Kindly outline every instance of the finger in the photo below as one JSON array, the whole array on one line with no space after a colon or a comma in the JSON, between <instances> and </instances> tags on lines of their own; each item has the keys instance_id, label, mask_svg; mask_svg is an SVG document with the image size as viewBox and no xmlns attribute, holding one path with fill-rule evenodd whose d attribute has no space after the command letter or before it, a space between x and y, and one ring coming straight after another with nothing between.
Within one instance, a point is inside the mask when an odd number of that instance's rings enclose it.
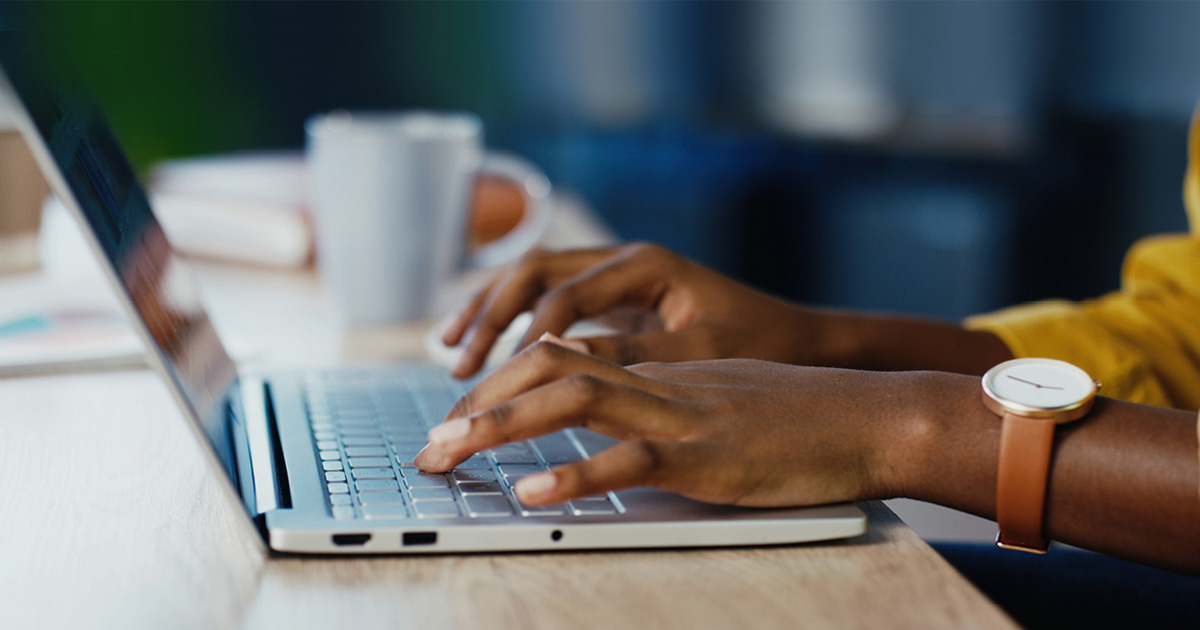
<instances>
[{"instance_id":1,"label":"finger","mask_svg":"<svg viewBox=\"0 0 1200 630\"><path fill-rule=\"evenodd\" d=\"M462 418L497 405L537 387L574 374L584 374L658 393L663 389L662 384L634 374L611 362L586 354L582 354L550 342L540 342L531 346L490 374L458 400L447 415L447 419Z\"/></svg>"},{"instance_id":2,"label":"finger","mask_svg":"<svg viewBox=\"0 0 1200 630\"><path fill-rule=\"evenodd\" d=\"M466 378L476 373L484 364L491 348L500 335L521 312L529 308L539 292L543 290L535 269L530 265L522 265L511 270L503 277L499 279L482 301L470 324L471 330L461 357L451 372L457 378Z\"/></svg>"},{"instance_id":3,"label":"finger","mask_svg":"<svg viewBox=\"0 0 1200 630\"><path fill-rule=\"evenodd\" d=\"M466 306L457 314L452 322L443 332L443 342L448 346L455 346L461 341L469 325L475 318L495 285L499 280L499 276L490 282L473 296Z\"/></svg>"},{"instance_id":4,"label":"finger","mask_svg":"<svg viewBox=\"0 0 1200 630\"><path fill-rule=\"evenodd\" d=\"M647 264L641 249L634 249L585 271L553 288L538 300L534 312L534 319L519 345L518 350L534 342L547 332L560 335L575 322L594 316L618 306L652 307L666 290L668 281L660 266Z\"/></svg>"},{"instance_id":5,"label":"finger","mask_svg":"<svg viewBox=\"0 0 1200 630\"><path fill-rule=\"evenodd\" d=\"M562 466L550 471L529 476L519 480L514 489L520 502L529 505L545 505L637 486L670 486L674 484L672 477L678 475L683 462L687 461L686 445L676 442L660 442L639 439L620 443L586 460Z\"/></svg>"},{"instance_id":6,"label":"finger","mask_svg":"<svg viewBox=\"0 0 1200 630\"><path fill-rule=\"evenodd\" d=\"M491 348L499 336L521 312L528 310L543 292L585 269L598 264L606 257L614 255L610 249L598 250L581 250L552 254L539 253L526 258L497 281L481 302L472 319L474 326L461 358L452 371L457 378L465 378L477 372L484 364Z\"/></svg>"},{"instance_id":7,"label":"finger","mask_svg":"<svg viewBox=\"0 0 1200 630\"><path fill-rule=\"evenodd\" d=\"M582 374L576 374L539 387L493 407L464 418L455 418L429 431L429 445L414 462L419 468L431 472L445 472L480 451L507 443L528 439L570 427L581 426L612 437L671 437L677 432L672 429L680 424L668 402L644 390Z\"/></svg>"},{"instance_id":8,"label":"finger","mask_svg":"<svg viewBox=\"0 0 1200 630\"><path fill-rule=\"evenodd\" d=\"M713 331L706 326L696 326L673 332L659 332L629 335L615 335L573 339L572 341L583 342L590 353L596 356L621 365L632 365L645 362L676 362L710 359L720 356L715 344Z\"/></svg>"}]
</instances>

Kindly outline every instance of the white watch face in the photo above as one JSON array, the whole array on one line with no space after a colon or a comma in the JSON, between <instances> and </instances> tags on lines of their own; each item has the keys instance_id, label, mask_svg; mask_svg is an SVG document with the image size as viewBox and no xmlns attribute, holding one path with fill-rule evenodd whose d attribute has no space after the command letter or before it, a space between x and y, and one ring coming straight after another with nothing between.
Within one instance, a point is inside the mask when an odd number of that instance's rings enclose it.
<instances>
[{"instance_id":1,"label":"white watch face","mask_svg":"<svg viewBox=\"0 0 1200 630\"><path fill-rule=\"evenodd\" d=\"M1050 411L1073 407L1094 395L1096 391L1096 384L1087 373L1072 364L1050 359L1029 358L1007 361L992 368L983 378L984 385L993 397L1002 402L1014 403L1035 409Z\"/></svg>"}]
</instances>

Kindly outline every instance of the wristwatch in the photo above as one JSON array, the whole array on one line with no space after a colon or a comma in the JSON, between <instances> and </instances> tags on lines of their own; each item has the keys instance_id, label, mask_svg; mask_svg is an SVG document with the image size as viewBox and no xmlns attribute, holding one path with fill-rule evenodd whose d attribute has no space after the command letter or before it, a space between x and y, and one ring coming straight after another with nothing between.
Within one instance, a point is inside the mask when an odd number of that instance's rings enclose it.
<instances>
[{"instance_id":1,"label":"wristwatch","mask_svg":"<svg viewBox=\"0 0 1200 630\"><path fill-rule=\"evenodd\" d=\"M986 407L1002 418L996 497L997 547L1043 554L1049 550L1049 542L1043 535L1043 514L1056 425L1081 419L1090 409L1100 384L1078 367L1062 361L1040 358L1023 358L1004 362L990 369L982 378L983 400Z\"/></svg>"}]
</instances>

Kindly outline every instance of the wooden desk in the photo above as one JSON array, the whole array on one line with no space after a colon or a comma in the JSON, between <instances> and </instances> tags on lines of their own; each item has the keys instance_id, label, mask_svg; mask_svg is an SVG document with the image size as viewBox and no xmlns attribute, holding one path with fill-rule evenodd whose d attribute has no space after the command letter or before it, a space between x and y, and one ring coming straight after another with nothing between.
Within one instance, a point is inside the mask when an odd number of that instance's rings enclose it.
<instances>
[{"instance_id":1,"label":"wooden desk","mask_svg":"<svg viewBox=\"0 0 1200 630\"><path fill-rule=\"evenodd\" d=\"M347 628L573 628L577 627L798 628L1012 628L1012 622L949 566L881 503L866 503L871 526L864 537L831 543L759 548L354 558L267 556L238 521L246 516L218 499L217 478L205 465L164 385L148 370L0 380L0 627L212 628L216 627ZM220 330L258 359L265 364L323 364L351 357L328 328L319 283L310 274L251 273L202 264L199 273ZM401 328L372 332L378 338L410 338L414 330ZM282 324L270 311L311 311Z\"/></svg>"},{"instance_id":2,"label":"wooden desk","mask_svg":"<svg viewBox=\"0 0 1200 630\"><path fill-rule=\"evenodd\" d=\"M252 627L531 628L619 627L760 628L778 627L893 628L1013 627L1010 621L881 504L868 503L869 534L843 542L768 548L361 558L266 557L235 522L243 516L218 500L215 483L164 386L148 371L0 380L0 607L5 627L119 627L174 628Z\"/></svg>"}]
</instances>

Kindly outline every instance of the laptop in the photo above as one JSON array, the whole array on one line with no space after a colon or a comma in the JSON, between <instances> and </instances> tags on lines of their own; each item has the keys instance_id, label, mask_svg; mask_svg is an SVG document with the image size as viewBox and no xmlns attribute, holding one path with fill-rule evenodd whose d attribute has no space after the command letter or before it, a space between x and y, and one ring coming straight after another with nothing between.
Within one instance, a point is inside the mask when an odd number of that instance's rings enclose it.
<instances>
[{"instance_id":1,"label":"laptop","mask_svg":"<svg viewBox=\"0 0 1200 630\"><path fill-rule=\"evenodd\" d=\"M708 505L655 489L635 488L548 507L522 506L511 490L520 477L592 455L615 441L581 429L571 429L479 453L448 474L424 474L412 466L412 459L425 444L427 430L440 421L467 387L433 364L412 363L318 371L246 371L229 358L192 286L184 263L172 250L122 150L100 113L81 91L53 81L21 40L0 32L0 92L11 93L17 124L54 192L75 215L149 351L148 360L168 385L228 500L239 504L261 540L273 551L313 554L426 553L785 544L853 537L866 532L866 518L857 506L847 504L798 509L752 509Z\"/></svg>"}]
</instances>

